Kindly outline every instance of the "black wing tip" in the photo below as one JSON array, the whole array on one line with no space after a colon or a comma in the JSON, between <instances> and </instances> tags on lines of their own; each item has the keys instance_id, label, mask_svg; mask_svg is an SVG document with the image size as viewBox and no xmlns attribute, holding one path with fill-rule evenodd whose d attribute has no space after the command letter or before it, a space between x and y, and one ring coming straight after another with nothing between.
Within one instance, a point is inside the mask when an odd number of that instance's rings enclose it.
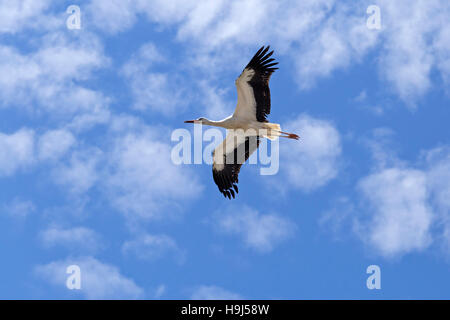
<instances>
[{"instance_id":1,"label":"black wing tip","mask_svg":"<svg viewBox=\"0 0 450 320\"><path fill-rule=\"evenodd\" d=\"M213 179L217 186L219 191L226 197L230 199L235 198L239 191L237 184L238 184L239 180L238 176L240 169L242 165L259 146L260 142L260 136L254 136L250 137L245 137L245 159L243 163L240 163L237 159L237 155L239 148L235 147L233 154L230 153L226 156L233 156L234 164L226 164L219 170L212 165L212 169ZM256 145L250 142L251 139L256 139ZM224 162L227 163L226 157L224 157Z\"/></svg>"},{"instance_id":2,"label":"black wing tip","mask_svg":"<svg viewBox=\"0 0 450 320\"><path fill-rule=\"evenodd\" d=\"M230 187L226 188L220 188L219 186L219 191L223 194L225 198L231 199L235 199L235 198L238 193L238 188L236 184L234 182Z\"/></svg>"},{"instance_id":3,"label":"black wing tip","mask_svg":"<svg viewBox=\"0 0 450 320\"><path fill-rule=\"evenodd\" d=\"M230 199L235 199L236 196L238 192L237 181L238 183L237 176L235 179L231 179L217 171L213 168L213 179L217 186L219 191L223 194L224 197Z\"/></svg>"},{"instance_id":4,"label":"black wing tip","mask_svg":"<svg viewBox=\"0 0 450 320\"><path fill-rule=\"evenodd\" d=\"M270 45L265 46L263 45L255 54L246 67L247 68L251 68L269 74L269 75L279 68L274 68L272 67L278 64L278 62L270 63L276 60L273 58L269 59L272 55L274 52L274 50L268 52L269 48L270 50Z\"/></svg>"}]
</instances>

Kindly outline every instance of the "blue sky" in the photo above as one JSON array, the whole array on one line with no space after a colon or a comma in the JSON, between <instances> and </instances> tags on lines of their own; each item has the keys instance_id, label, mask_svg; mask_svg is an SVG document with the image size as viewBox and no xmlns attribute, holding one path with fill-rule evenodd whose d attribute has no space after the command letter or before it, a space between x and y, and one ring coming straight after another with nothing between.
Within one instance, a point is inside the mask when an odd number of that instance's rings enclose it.
<instances>
[{"instance_id":1,"label":"blue sky","mask_svg":"<svg viewBox=\"0 0 450 320\"><path fill-rule=\"evenodd\" d=\"M206 299L217 298L278 299L312 299L449 298L450 220L450 160L449 120L450 45L450 6L446 0L310 1L99 1L0 1L0 246L1 262L0 298L17 299ZM237 96L234 81L256 50L270 43L280 67L271 78L272 112L268 119L301 136L301 141L280 140L279 173L261 176L257 165L242 166L237 200L225 200L213 183L210 165L174 165L171 159L171 133L178 128L194 129L182 121L202 116L218 120L233 112ZM81 268L81 290L68 290L66 268L75 264ZM366 268L377 264L381 270L381 290L368 290ZM67 6L78 5L81 11L81 29L67 29ZM370 29L366 26L368 5L379 6L381 29Z\"/></svg>"}]
</instances>

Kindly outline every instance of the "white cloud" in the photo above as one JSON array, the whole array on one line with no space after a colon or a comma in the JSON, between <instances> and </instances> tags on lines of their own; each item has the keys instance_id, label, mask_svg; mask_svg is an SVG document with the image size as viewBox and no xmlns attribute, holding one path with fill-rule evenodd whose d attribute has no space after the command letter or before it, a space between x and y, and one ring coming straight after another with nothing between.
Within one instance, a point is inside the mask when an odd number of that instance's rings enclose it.
<instances>
[{"instance_id":1,"label":"white cloud","mask_svg":"<svg viewBox=\"0 0 450 320\"><path fill-rule=\"evenodd\" d=\"M122 72L125 76L130 77L137 73L141 73L145 70L153 66L158 63L162 63L167 62L167 60L162 52L160 52L160 49L150 42L144 44L139 48L138 52L131 57L124 65L122 68Z\"/></svg>"},{"instance_id":2,"label":"white cloud","mask_svg":"<svg viewBox=\"0 0 450 320\"><path fill-rule=\"evenodd\" d=\"M213 23L217 16L222 10L223 13L228 1L220 0L215 1L203 1L197 2L197 5L188 12L186 16L186 22L183 24L178 32L178 38L185 38L191 35L197 36L201 34L203 30Z\"/></svg>"},{"instance_id":3,"label":"white cloud","mask_svg":"<svg viewBox=\"0 0 450 320\"><path fill-rule=\"evenodd\" d=\"M106 2L102 0L92 0L88 5L83 7L86 9L87 17L86 22L89 27L89 23L91 23L97 28L107 33L114 34L120 31L127 29L136 22L136 13L129 0L111 0Z\"/></svg>"},{"instance_id":4,"label":"white cloud","mask_svg":"<svg viewBox=\"0 0 450 320\"><path fill-rule=\"evenodd\" d=\"M115 120L113 127L117 127L118 131L113 134L113 147L108 156L108 173L104 181L105 189L112 204L129 218L129 222L133 222L137 219L145 219L167 217L173 217L175 212L179 211L178 200L185 200L198 196L204 188L189 167L173 165L171 158L171 145L163 141L161 132L144 125L135 119L122 119Z\"/></svg>"},{"instance_id":5,"label":"white cloud","mask_svg":"<svg viewBox=\"0 0 450 320\"><path fill-rule=\"evenodd\" d=\"M145 0L138 0L135 2L136 10L143 13L144 13L148 16L150 20L155 21L161 23L171 24L176 23L180 21L185 18L188 13L195 7L197 2L192 0L185 1L181 0L176 0L169 2L162 0L156 0L151 3Z\"/></svg>"},{"instance_id":6,"label":"white cloud","mask_svg":"<svg viewBox=\"0 0 450 320\"><path fill-rule=\"evenodd\" d=\"M56 183L67 187L73 194L82 194L88 191L92 187L93 187L98 180L101 174L99 164L102 159L103 152L97 148L92 147L75 151L72 154L69 161L64 163L59 163L57 167L53 170L52 175L53 178Z\"/></svg>"},{"instance_id":7,"label":"white cloud","mask_svg":"<svg viewBox=\"0 0 450 320\"><path fill-rule=\"evenodd\" d=\"M208 286L204 285L196 288L192 294L191 297L192 300L237 300L244 299L240 295L229 291L217 286Z\"/></svg>"},{"instance_id":8,"label":"white cloud","mask_svg":"<svg viewBox=\"0 0 450 320\"><path fill-rule=\"evenodd\" d=\"M172 115L175 111L180 112L186 105L189 98L186 87L180 77L176 72L166 72L156 71L152 68L156 62L161 63L165 61L164 55L160 52L156 46L151 43L147 43L140 48L137 54L132 57L122 68L123 75L128 79L134 102L134 108L141 111L148 109L159 112L164 115Z\"/></svg>"},{"instance_id":9,"label":"white cloud","mask_svg":"<svg viewBox=\"0 0 450 320\"><path fill-rule=\"evenodd\" d=\"M104 56L102 52L102 46L98 39L93 35L87 34L79 38L69 38L63 34L53 33L45 36L43 45L32 56L32 60L42 67L40 71L46 76L49 76L58 81L73 79L78 80L84 80L89 78L94 70L98 69L109 64L109 59Z\"/></svg>"},{"instance_id":10,"label":"white cloud","mask_svg":"<svg viewBox=\"0 0 450 320\"><path fill-rule=\"evenodd\" d=\"M246 206L238 208L236 207L229 207L226 212L220 212L215 215L215 226L219 232L231 234L235 234L241 237L247 247L251 248L259 252L263 253L272 251L275 247L293 235L296 228L294 224L288 219L276 214L262 214Z\"/></svg>"},{"instance_id":11,"label":"white cloud","mask_svg":"<svg viewBox=\"0 0 450 320\"><path fill-rule=\"evenodd\" d=\"M267 1L246 0L240 1L154 1L150 4L143 1L121 3L119 11L117 3L97 9L97 18L100 24L105 15L109 15L109 21L124 21L122 30L129 28L134 20L134 14L144 13L150 21L155 22L162 27L177 27L177 40L190 45L186 53L195 57L191 62L204 70L219 67L218 70L230 70L230 62L234 71L239 69L235 64L244 66L244 58L250 51L246 50L244 56L244 47L256 47L263 43L271 43L282 54L286 54L294 63L297 81L301 88L308 88L314 85L319 79L331 76L336 70L344 69L363 60L372 50L381 49L377 62L381 76L392 85L393 92L406 102L412 105L431 88L432 82L431 72L434 68L447 83L450 72L448 60L449 45L448 36L450 28L446 22L450 12L450 6L447 0L420 0L411 2L382 0L377 3L381 10L381 30L371 30L366 27L368 3L353 2L351 3L333 0L309 0L293 3L288 0L275 2ZM114 30L119 29L118 25L110 28Z\"/></svg>"},{"instance_id":12,"label":"white cloud","mask_svg":"<svg viewBox=\"0 0 450 320\"><path fill-rule=\"evenodd\" d=\"M360 221L360 233L362 238L379 251L382 255L390 257L401 255L415 250L419 251L428 247L431 242L430 226L433 221L433 212L427 201L428 195L425 174L419 170L395 168L388 168L370 175L360 181L359 186L369 206L364 206L365 210L369 213L371 218L367 221Z\"/></svg>"},{"instance_id":13,"label":"white cloud","mask_svg":"<svg viewBox=\"0 0 450 320\"><path fill-rule=\"evenodd\" d=\"M346 68L352 63L360 61L365 54L376 44L378 33L368 29L366 25L363 13L366 9L361 5L352 5L339 3L334 5L335 11L326 19L322 19L319 25L313 25L309 33L302 35L304 39L297 52L296 66L299 75L298 79L299 85L303 88L308 88L314 85L317 80L321 78L330 76L335 70ZM323 16L330 8L321 6Z\"/></svg>"},{"instance_id":14,"label":"white cloud","mask_svg":"<svg viewBox=\"0 0 450 320\"><path fill-rule=\"evenodd\" d=\"M414 164L409 163L398 158L389 145L393 131L385 128L375 129L374 140L366 143L370 148L375 161L372 168L372 173L359 180L357 189L362 197L357 201L350 201L348 197L342 198L335 202L334 208L325 212L320 221L322 225L336 232L349 225L356 232L357 236L382 256L389 258L397 258L409 253L422 251L435 244L450 252L450 185L450 150L448 146L443 146L422 152L418 162Z\"/></svg>"},{"instance_id":15,"label":"white cloud","mask_svg":"<svg viewBox=\"0 0 450 320\"><path fill-rule=\"evenodd\" d=\"M150 20L165 26L177 24L178 30L177 39L190 43L194 41L197 45L193 51L200 55L196 58L204 61L210 55L214 55L221 60L225 56L217 51L224 51L230 57L221 62L221 68L228 67L230 61L236 57L234 53L242 44L255 46L266 40L273 43L284 51L296 47L301 49L289 50L298 64L299 72L303 77L302 81L309 82L311 77L327 75L337 67L346 66L353 56L361 55L373 44L376 34L365 28L365 20L358 15L349 18L346 14L350 6L342 4L337 5L331 0L302 1L294 5L289 1L278 1L280 2L249 0L245 1L193 1L171 2L157 1L150 5L143 2L130 2L128 7L116 15L120 21L124 12L144 12ZM198 64L202 66L210 68L212 64ZM110 8L103 10L112 14ZM99 14L99 21L103 15ZM351 13L356 14L354 9Z\"/></svg>"},{"instance_id":16,"label":"white cloud","mask_svg":"<svg viewBox=\"0 0 450 320\"><path fill-rule=\"evenodd\" d=\"M355 207L351 200L347 196L342 196L332 200L333 204L331 208L325 211L321 216L318 222L323 231L328 235L330 235L333 239L338 241L353 233L347 232L347 229L352 229L353 224L357 215L357 211L355 211Z\"/></svg>"},{"instance_id":17,"label":"white cloud","mask_svg":"<svg viewBox=\"0 0 450 320\"><path fill-rule=\"evenodd\" d=\"M431 150L425 153L427 179L427 183L431 197L431 200L436 212L436 219L441 226L442 232L441 240L443 241L443 246L447 253L450 253L450 146L440 147Z\"/></svg>"},{"instance_id":18,"label":"white cloud","mask_svg":"<svg viewBox=\"0 0 450 320\"><path fill-rule=\"evenodd\" d=\"M196 1L183 1L177 0L169 2L161 0L157 0L150 2L143 0L132 1L128 0L113 0L106 3L101 0L92 0L91 4L87 7L87 13L89 17L89 21L95 26L101 30L112 34L124 31L130 28L136 22L136 15L143 14L147 16L149 20L165 24L173 24L182 20L196 5Z\"/></svg>"},{"instance_id":19,"label":"white cloud","mask_svg":"<svg viewBox=\"0 0 450 320\"><path fill-rule=\"evenodd\" d=\"M382 23L384 27L384 47L385 53L381 56L380 71L394 87L394 89L403 100L412 103L422 96L430 89L432 84L431 72L435 66L444 78L448 78L448 71L445 66L445 62L448 58L443 51L449 52L450 48L447 40L445 45L441 41L441 36L447 32L448 26L446 22L450 13L450 6L448 1L441 1L437 0L427 1L422 0L410 2L384 0L379 2L382 14Z\"/></svg>"},{"instance_id":20,"label":"white cloud","mask_svg":"<svg viewBox=\"0 0 450 320\"><path fill-rule=\"evenodd\" d=\"M450 45L448 40L450 37L450 25L447 24L444 28L438 28L436 37L434 40L434 47L436 51L437 58L436 61L436 65L438 69L441 73L443 79L448 88L450 81Z\"/></svg>"},{"instance_id":21,"label":"white cloud","mask_svg":"<svg viewBox=\"0 0 450 320\"><path fill-rule=\"evenodd\" d=\"M426 161L429 168L428 171L428 181L430 189L432 190L433 196L439 208L443 211L450 210L450 147L440 147L431 150L426 153Z\"/></svg>"},{"instance_id":22,"label":"white cloud","mask_svg":"<svg viewBox=\"0 0 450 320\"><path fill-rule=\"evenodd\" d=\"M388 167L394 167L407 164L401 161L397 155L395 146L393 144L393 137L395 136L395 132L392 129L384 127L373 129L370 138L361 138L360 141L371 151L371 155L373 159L373 166L378 169L382 169Z\"/></svg>"},{"instance_id":23,"label":"white cloud","mask_svg":"<svg viewBox=\"0 0 450 320\"><path fill-rule=\"evenodd\" d=\"M33 202L27 200L23 200L19 198L14 198L11 202L4 204L1 209L2 212L7 214L13 217L21 219L25 218L31 213L35 212L36 208Z\"/></svg>"},{"instance_id":24,"label":"white cloud","mask_svg":"<svg viewBox=\"0 0 450 320\"><path fill-rule=\"evenodd\" d=\"M63 156L75 143L75 138L71 132L62 128L57 130L49 130L39 137L38 148L38 155L39 159L44 160L57 160Z\"/></svg>"},{"instance_id":25,"label":"white cloud","mask_svg":"<svg viewBox=\"0 0 450 320\"><path fill-rule=\"evenodd\" d=\"M407 102L412 103L425 94L431 86L431 71L434 66L441 75L448 82L450 69L448 63L449 41L445 41L450 29L446 21L450 13L450 4L444 0L407 2L383 0L377 4L381 9L382 31L370 30L366 27L366 3L348 3L326 0L323 1L302 1L294 5L290 2L248 1L231 2L217 4L214 17L189 14L180 27L179 37L187 41L194 40L203 45L205 52L213 51L220 43L220 50L236 49L239 45L254 45L268 41L285 53L295 62L300 87L308 88L315 84L318 79L329 76L335 71L359 62L372 50L381 47L379 69L382 76L393 85L394 92ZM200 13L202 8L208 7L205 3L199 3L196 8ZM227 66L229 61L223 61Z\"/></svg>"},{"instance_id":26,"label":"white cloud","mask_svg":"<svg viewBox=\"0 0 450 320\"><path fill-rule=\"evenodd\" d=\"M352 101L356 103L359 107L364 109L372 113L372 114L380 116L384 113L384 110L380 105L376 104L371 104L369 101L367 92L364 88L357 96L352 99Z\"/></svg>"},{"instance_id":27,"label":"white cloud","mask_svg":"<svg viewBox=\"0 0 450 320\"><path fill-rule=\"evenodd\" d=\"M162 284L158 286L155 291L154 297L157 299L159 299L166 293L167 289L165 285L163 284Z\"/></svg>"},{"instance_id":28,"label":"white cloud","mask_svg":"<svg viewBox=\"0 0 450 320\"><path fill-rule=\"evenodd\" d=\"M210 81L200 81L199 86L202 98L201 99L202 105L206 106L205 111L205 116L210 117L213 119L222 119L228 116L234 112L235 105L227 100L225 96L227 90L211 86ZM236 88L231 87L232 91Z\"/></svg>"},{"instance_id":29,"label":"white cloud","mask_svg":"<svg viewBox=\"0 0 450 320\"><path fill-rule=\"evenodd\" d=\"M134 78L132 82L132 89L135 99L135 103L134 107L139 110L144 110L148 108L159 112L166 115L170 115L177 110L183 109L186 105L186 103L183 99L183 88L180 84L180 81L176 79L169 74L165 73L150 73L144 75L141 77Z\"/></svg>"},{"instance_id":30,"label":"white cloud","mask_svg":"<svg viewBox=\"0 0 450 320\"><path fill-rule=\"evenodd\" d=\"M15 173L17 170L25 168L34 162L34 132L31 130L23 128L16 132L8 135L9 134L0 133L0 176L9 176Z\"/></svg>"},{"instance_id":31,"label":"white cloud","mask_svg":"<svg viewBox=\"0 0 450 320\"><path fill-rule=\"evenodd\" d=\"M282 141L280 148L280 171L284 181L287 181L292 186L307 192L321 187L337 176L339 167L339 159L341 152L341 144L339 132L336 129L330 122L314 118L307 115L301 115L296 119L287 123L282 125L282 129L286 131L297 133L300 137L300 141Z\"/></svg>"},{"instance_id":32,"label":"white cloud","mask_svg":"<svg viewBox=\"0 0 450 320\"><path fill-rule=\"evenodd\" d=\"M368 91L364 90L360 92L353 100L356 102L365 102L367 99L367 92Z\"/></svg>"},{"instance_id":33,"label":"white cloud","mask_svg":"<svg viewBox=\"0 0 450 320\"><path fill-rule=\"evenodd\" d=\"M62 120L66 122L73 121L76 128L83 128L83 122L80 123L80 117L88 117L86 126L94 118L99 122L104 122L108 115L108 99L98 92L82 86L81 82L92 77L93 71L109 65L109 59L103 55L101 44L95 36L86 32L83 36L70 38L67 34L55 32L47 34L41 38L41 45L37 50L25 54L10 46L0 46L0 95L2 107L22 108L32 114L39 114L43 111L50 115L50 119Z\"/></svg>"},{"instance_id":34,"label":"white cloud","mask_svg":"<svg viewBox=\"0 0 450 320\"><path fill-rule=\"evenodd\" d=\"M14 47L4 46L0 46L0 53L3 63L0 64L2 89L1 92L4 98L8 98L8 102L14 98L21 98L20 101L28 97L16 94L18 90L22 95L31 90L37 99L42 99L52 95L56 95L65 90L78 88L75 86L67 88L67 86L71 85L73 80L82 80L86 79L90 76L92 71L106 65L109 61L102 53L100 44L96 38L88 34L78 39L70 39L62 34L56 33L52 33L47 35L42 39L43 43L37 51L27 54L23 54L17 51ZM59 108L64 107L70 109L71 106L64 106L58 105Z\"/></svg>"},{"instance_id":35,"label":"white cloud","mask_svg":"<svg viewBox=\"0 0 450 320\"><path fill-rule=\"evenodd\" d=\"M101 145L96 146L74 141L73 135L65 129L48 131L40 138L38 146L39 155L42 160L56 159L51 170L51 178L58 185L63 186L82 208L90 198L88 192L94 188L100 191L100 196L107 201L112 208L124 214L130 227L138 227L144 220L176 217L183 209L180 202L199 196L204 189L191 167L172 164L171 156L172 146L170 142L169 129L165 127L149 127L137 118L125 115L112 116L108 132L108 139L102 141ZM60 159L65 153L64 160ZM76 142L76 148L72 147Z\"/></svg>"},{"instance_id":36,"label":"white cloud","mask_svg":"<svg viewBox=\"0 0 450 320\"><path fill-rule=\"evenodd\" d=\"M46 281L62 290L67 290L68 293L79 293L88 299L134 299L141 298L144 292L143 289L136 285L134 281L122 275L117 267L102 262L92 257L83 257L79 258L69 258L64 261L55 261L45 265L40 265L35 268L35 273ZM67 267L71 265L79 265L81 272L81 289L72 291L66 288L66 282L68 275L66 272Z\"/></svg>"},{"instance_id":37,"label":"white cloud","mask_svg":"<svg viewBox=\"0 0 450 320\"><path fill-rule=\"evenodd\" d=\"M134 239L125 242L122 247L122 252L127 255L132 254L140 259L145 260L153 260L157 259L161 257L165 254L171 253L175 255L175 259L181 263L184 259L185 254L178 246L174 239L166 235L162 234L154 235L145 233L140 235Z\"/></svg>"},{"instance_id":38,"label":"white cloud","mask_svg":"<svg viewBox=\"0 0 450 320\"><path fill-rule=\"evenodd\" d=\"M327 231L331 231L335 237L340 238L343 233L355 235L377 253L387 258L397 258L407 254L441 247L448 254L450 247L450 147L445 144L430 150L423 150L416 161L406 161L400 158L396 152L398 148L393 140L395 132L388 128L376 128L369 139L365 138L358 138L371 152L373 160L371 173L359 179L356 190L358 194L352 195L346 194L336 198L332 208L324 212L319 222Z\"/></svg>"},{"instance_id":39,"label":"white cloud","mask_svg":"<svg viewBox=\"0 0 450 320\"><path fill-rule=\"evenodd\" d=\"M101 242L100 237L94 230L84 227L63 228L59 226L52 226L40 232L40 239L44 246L48 248L59 246L64 246L74 250L80 249L86 251L93 252L97 250L101 247Z\"/></svg>"},{"instance_id":40,"label":"white cloud","mask_svg":"<svg viewBox=\"0 0 450 320\"><path fill-rule=\"evenodd\" d=\"M0 0L0 33L16 33L27 27L32 27L36 28L47 29L50 25L54 26L56 24L55 17L45 14L52 0L40 0L42 1L26 0L16 1Z\"/></svg>"}]
</instances>

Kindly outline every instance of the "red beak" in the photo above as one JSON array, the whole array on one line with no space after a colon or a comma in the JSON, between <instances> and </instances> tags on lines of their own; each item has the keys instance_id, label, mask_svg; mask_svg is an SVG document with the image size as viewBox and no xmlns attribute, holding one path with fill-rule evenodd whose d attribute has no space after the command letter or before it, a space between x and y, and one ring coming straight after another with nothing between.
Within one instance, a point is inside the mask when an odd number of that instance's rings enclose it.
<instances>
[{"instance_id":1,"label":"red beak","mask_svg":"<svg viewBox=\"0 0 450 320\"><path fill-rule=\"evenodd\" d=\"M184 121L184 123L195 123L195 120L186 120L188 121Z\"/></svg>"}]
</instances>

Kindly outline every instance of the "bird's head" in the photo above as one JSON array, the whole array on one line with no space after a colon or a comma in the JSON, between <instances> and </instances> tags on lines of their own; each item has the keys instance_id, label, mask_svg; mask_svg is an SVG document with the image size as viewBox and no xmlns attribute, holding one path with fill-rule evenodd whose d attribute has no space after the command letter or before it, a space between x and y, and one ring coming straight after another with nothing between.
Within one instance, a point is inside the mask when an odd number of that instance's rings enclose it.
<instances>
[{"instance_id":1,"label":"bird's head","mask_svg":"<svg viewBox=\"0 0 450 320\"><path fill-rule=\"evenodd\" d=\"M199 118L194 120L188 120L184 121L184 123L188 123L201 124L207 121L207 119L202 117Z\"/></svg>"}]
</instances>

